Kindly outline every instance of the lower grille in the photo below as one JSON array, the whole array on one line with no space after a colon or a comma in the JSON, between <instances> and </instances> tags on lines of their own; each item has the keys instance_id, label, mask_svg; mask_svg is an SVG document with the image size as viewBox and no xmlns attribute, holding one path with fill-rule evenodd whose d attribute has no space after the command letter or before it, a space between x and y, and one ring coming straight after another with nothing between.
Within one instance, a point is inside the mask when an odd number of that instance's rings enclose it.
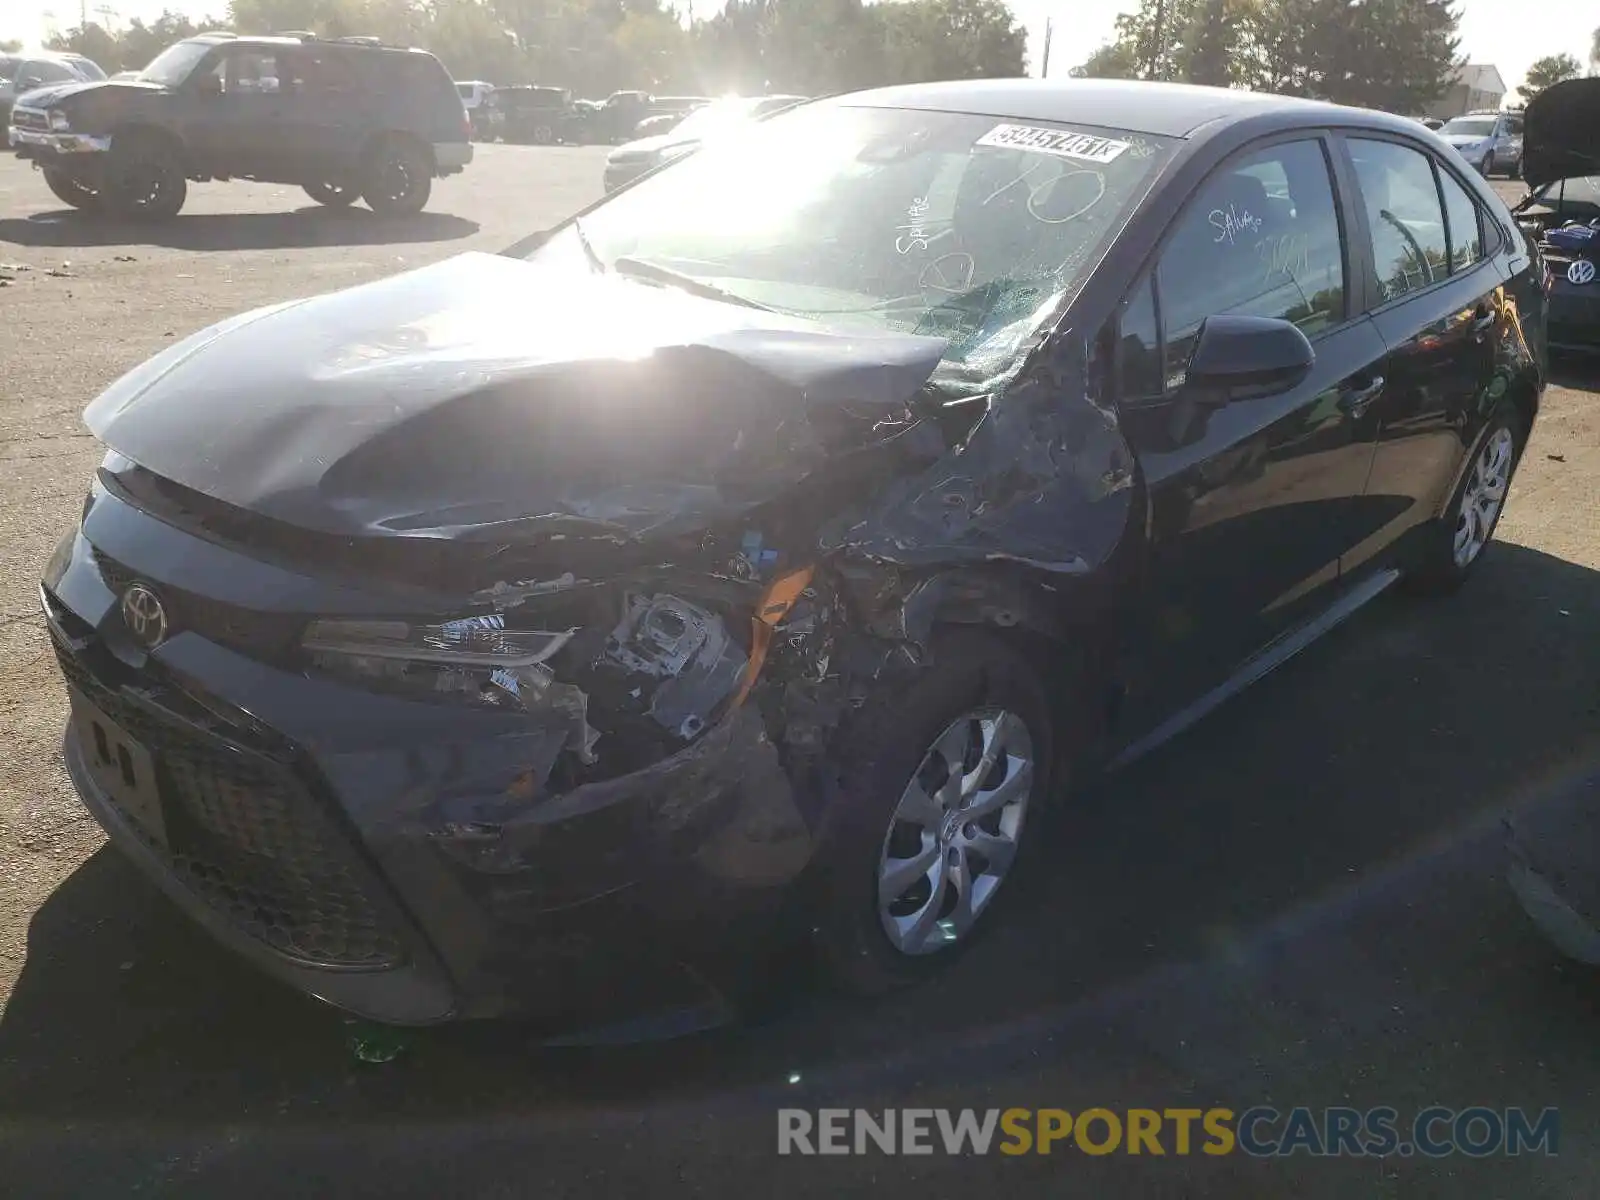
<instances>
[{"instance_id":1,"label":"lower grille","mask_svg":"<svg viewBox=\"0 0 1600 1200\"><path fill-rule=\"evenodd\" d=\"M77 654L57 641L54 648L68 682L148 750L154 760L167 844L146 835L131 817L126 823L187 888L239 928L288 958L321 966L375 969L397 966L406 960L402 940L380 900L381 885L342 831L285 764L223 742L158 703L138 703L98 680Z\"/></svg>"}]
</instances>

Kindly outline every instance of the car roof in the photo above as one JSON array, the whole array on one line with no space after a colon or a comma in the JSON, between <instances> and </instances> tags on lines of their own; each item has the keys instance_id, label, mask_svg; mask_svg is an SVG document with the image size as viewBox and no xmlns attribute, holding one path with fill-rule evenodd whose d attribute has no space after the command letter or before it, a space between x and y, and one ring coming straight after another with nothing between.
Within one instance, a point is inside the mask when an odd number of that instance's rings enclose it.
<instances>
[{"instance_id":1,"label":"car roof","mask_svg":"<svg viewBox=\"0 0 1600 1200\"><path fill-rule=\"evenodd\" d=\"M1416 129L1414 123L1393 115L1327 103L1232 89L1136 81L1073 79L1065 80L993 79L895 86L833 97L839 104L951 111L1018 120L1040 120L1127 129L1158 136L1189 137L1213 122L1279 114L1288 126L1352 123L1352 118L1372 127L1403 131Z\"/></svg>"}]
</instances>

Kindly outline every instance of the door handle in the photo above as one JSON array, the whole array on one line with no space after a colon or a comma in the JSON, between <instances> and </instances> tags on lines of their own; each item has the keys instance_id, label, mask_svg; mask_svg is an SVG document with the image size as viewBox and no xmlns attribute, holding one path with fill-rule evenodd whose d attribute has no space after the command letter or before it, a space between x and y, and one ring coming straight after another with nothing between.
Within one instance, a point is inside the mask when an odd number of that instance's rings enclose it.
<instances>
[{"instance_id":1,"label":"door handle","mask_svg":"<svg viewBox=\"0 0 1600 1200\"><path fill-rule=\"evenodd\" d=\"M1472 331L1474 335L1480 335L1489 332L1497 322L1497 313L1492 309L1480 307L1471 326Z\"/></svg>"},{"instance_id":2,"label":"door handle","mask_svg":"<svg viewBox=\"0 0 1600 1200\"><path fill-rule=\"evenodd\" d=\"M1362 386L1341 388L1338 397L1338 407L1344 414L1358 418L1382 392L1385 386L1385 379L1381 376L1373 376L1371 381Z\"/></svg>"}]
</instances>

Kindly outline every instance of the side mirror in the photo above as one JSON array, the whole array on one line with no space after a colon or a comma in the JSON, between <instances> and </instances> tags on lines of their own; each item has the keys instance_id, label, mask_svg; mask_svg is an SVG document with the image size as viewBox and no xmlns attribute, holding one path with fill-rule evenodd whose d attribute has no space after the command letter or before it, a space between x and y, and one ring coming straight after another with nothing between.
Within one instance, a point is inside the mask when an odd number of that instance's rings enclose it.
<instances>
[{"instance_id":1,"label":"side mirror","mask_svg":"<svg viewBox=\"0 0 1600 1200\"><path fill-rule=\"evenodd\" d=\"M220 96L223 91L222 80L216 74L208 72L196 82L196 90L199 95L206 96Z\"/></svg>"},{"instance_id":2,"label":"side mirror","mask_svg":"<svg viewBox=\"0 0 1600 1200\"><path fill-rule=\"evenodd\" d=\"M1280 319L1235 315L1211 316L1201 325L1186 375L1185 391L1202 403L1222 406L1234 400L1265 397L1287 391L1305 380L1315 362L1315 353L1304 333L1292 323Z\"/></svg>"}]
</instances>

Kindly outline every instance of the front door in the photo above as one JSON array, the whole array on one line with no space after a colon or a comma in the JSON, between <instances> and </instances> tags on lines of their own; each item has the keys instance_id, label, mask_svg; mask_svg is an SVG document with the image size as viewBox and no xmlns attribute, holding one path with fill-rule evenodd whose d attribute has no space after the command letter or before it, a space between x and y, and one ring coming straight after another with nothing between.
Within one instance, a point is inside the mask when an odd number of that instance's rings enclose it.
<instances>
[{"instance_id":1,"label":"front door","mask_svg":"<svg viewBox=\"0 0 1600 1200\"><path fill-rule=\"evenodd\" d=\"M1327 141L1310 136L1243 153L1215 172L1170 230L1153 276L1133 292L1121 321L1120 414L1142 468L1150 504L1147 610L1134 628L1138 650L1128 702L1129 731L1137 733L1226 678L1245 659L1329 601L1338 581L1340 557L1380 522L1363 497L1376 430L1369 406L1383 390L1384 339L1353 302ZM1220 409L1199 409L1183 390L1186 366L1202 321L1215 314L1247 314L1292 320L1312 339L1316 363L1305 382L1279 395L1233 402Z\"/></svg>"},{"instance_id":2,"label":"front door","mask_svg":"<svg viewBox=\"0 0 1600 1200\"><path fill-rule=\"evenodd\" d=\"M184 86L195 93L191 100L194 114L188 134L189 144L203 170L214 175L282 179L302 140L300 129L305 115L297 92L299 80L292 49L245 44L220 46L214 60L201 66Z\"/></svg>"}]
</instances>

